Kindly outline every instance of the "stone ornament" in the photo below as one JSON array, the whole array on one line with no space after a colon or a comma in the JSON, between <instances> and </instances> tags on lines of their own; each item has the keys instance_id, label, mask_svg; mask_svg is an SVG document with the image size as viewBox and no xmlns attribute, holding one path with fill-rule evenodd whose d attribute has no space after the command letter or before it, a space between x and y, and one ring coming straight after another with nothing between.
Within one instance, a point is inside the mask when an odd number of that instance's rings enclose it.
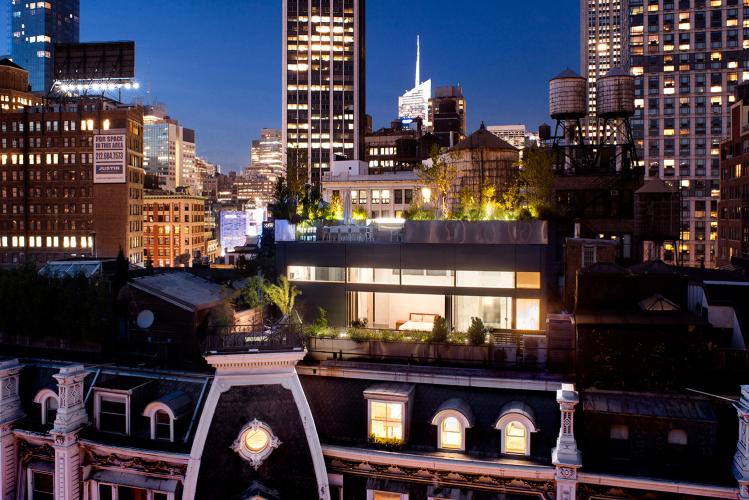
<instances>
[{"instance_id":1,"label":"stone ornament","mask_svg":"<svg viewBox=\"0 0 749 500\"><path fill-rule=\"evenodd\" d=\"M232 444L231 449L238 453L241 457L252 465L255 469L259 468L272 451L280 446L281 442L273 433L270 427L266 424L256 419L254 419L242 428L237 438Z\"/></svg>"}]
</instances>

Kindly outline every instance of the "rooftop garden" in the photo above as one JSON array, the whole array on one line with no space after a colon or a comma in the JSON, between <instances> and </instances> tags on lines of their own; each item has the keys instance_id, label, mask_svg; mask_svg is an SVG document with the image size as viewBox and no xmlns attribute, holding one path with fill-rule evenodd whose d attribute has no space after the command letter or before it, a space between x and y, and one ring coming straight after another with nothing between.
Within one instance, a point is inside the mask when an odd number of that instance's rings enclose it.
<instances>
[{"instance_id":1,"label":"rooftop garden","mask_svg":"<svg viewBox=\"0 0 749 500\"><path fill-rule=\"evenodd\" d=\"M515 164L514 177L507 188L498 193L495 185L484 185L478 194L465 189L457 192L458 168L451 152L443 153L436 145L432 151L430 161L424 163L415 172L422 186L421 192L414 196L412 204L401 216L406 220L458 220L475 221L498 220L527 220L544 218L552 211L553 161L551 154L546 150L536 147L526 149L521 160ZM286 177L278 180L275 187L274 200L268 207L276 219L284 219L296 224L311 226L326 221L344 221L344 203L338 195L327 201L323 200L319 187L313 186L308 182L306 169L294 166L307 164L302 155L295 161L289 161ZM351 219L356 222L365 222L370 216L363 206L352 207Z\"/></svg>"}]
</instances>

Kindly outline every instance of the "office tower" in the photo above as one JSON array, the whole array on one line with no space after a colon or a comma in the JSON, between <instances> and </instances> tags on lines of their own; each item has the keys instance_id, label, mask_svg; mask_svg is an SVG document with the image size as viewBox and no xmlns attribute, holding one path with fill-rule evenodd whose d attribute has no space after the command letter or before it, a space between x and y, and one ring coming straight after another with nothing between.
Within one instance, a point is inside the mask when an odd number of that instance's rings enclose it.
<instances>
[{"instance_id":1,"label":"office tower","mask_svg":"<svg viewBox=\"0 0 749 500\"><path fill-rule=\"evenodd\" d=\"M116 257L120 249L133 264L142 263L142 196L144 175L142 168L142 111L107 99L91 97L82 97L74 100L50 101L48 106L31 106L24 109L3 109L0 113L3 149L0 159L3 174L0 178L0 195L2 206L0 214L0 263L18 264L30 259L39 263L73 256Z\"/></svg>"},{"instance_id":2,"label":"office tower","mask_svg":"<svg viewBox=\"0 0 749 500\"><path fill-rule=\"evenodd\" d=\"M276 177L285 175L285 171L283 161L283 140L282 131L277 129L263 128L261 131L260 138L251 142L250 166L247 170L256 173L271 174Z\"/></svg>"},{"instance_id":3,"label":"office tower","mask_svg":"<svg viewBox=\"0 0 749 500\"><path fill-rule=\"evenodd\" d=\"M516 148L521 150L526 147L527 137L530 135L527 133L525 125L495 125L486 127L488 131L507 142Z\"/></svg>"},{"instance_id":4,"label":"office tower","mask_svg":"<svg viewBox=\"0 0 749 500\"><path fill-rule=\"evenodd\" d=\"M431 129L431 123L429 120L429 100L431 97L431 78L421 83L420 78L420 43L418 35L417 38L417 50L415 80L415 86L404 94L398 98L398 118L420 118L423 123L423 127L427 130Z\"/></svg>"},{"instance_id":5,"label":"office tower","mask_svg":"<svg viewBox=\"0 0 749 500\"><path fill-rule=\"evenodd\" d=\"M327 172L335 159L359 160L363 157L365 116L365 0L283 0L283 65L282 90L283 141L288 166L305 166L310 180L315 183L319 182L322 172Z\"/></svg>"},{"instance_id":6,"label":"office tower","mask_svg":"<svg viewBox=\"0 0 749 500\"><path fill-rule=\"evenodd\" d=\"M146 106L144 113L144 167L146 174L158 176L158 187L166 191L173 192L179 187L186 187L191 189L195 195L198 189L195 162L195 134L193 130L182 127L179 122L168 116L164 105Z\"/></svg>"},{"instance_id":7,"label":"office tower","mask_svg":"<svg viewBox=\"0 0 749 500\"><path fill-rule=\"evenodd\" d=\"M205 209L205 198L187 194L171 194L160 192L146 192L143 201L143 237L144 259L150 260L155 267L190 266L193 260L201 258L206 250Z\"/></svg>"},{"instance_id":8,"label":"office tower","mask_svg":"<svg viewBox=\"0 0 749 500\"><path fill-rule=\"evenodd\" d=\"M738 82L749 78L743 49L749 48L749 36L742 31L742 26L749 22L749 14L734 0L696 0L644 5L642 1L630 0L628 9L630 70L636 77L636 100L637 114L633 123L635 138L639 140L646 179L659 178L672 181L681 187L681 222L680 240L666 246L664 254L682 265L711 267L716 264L717 212L719 195L720 141L729 134L730 105L734 100L733 91Z\"/></svg>"},{"instance_id":9,"label":"office tower","mask_svg":"<svg viewBox=\"0 0 749 500\"><path fill-rule=\"evenodd\" d=\"M9 47L12 59L15 63L29 71L29 80L32 90L36 92L46 92L51 88L53 81L53 67L54 47L55 43L79 43L79 0L62 0L34 2L23 0L10 0L10 40Z\"/></svg>"},{"instance_id":10,"label":"office tower","mask_svg":"<svg viewBox=\"0 0 749 500\"><path fill-rule=\"evenodd\" d=\"M627 62L626 0L608 0L600 1L580 0L581 20L581 44L580 48L581 74L588 78L588 108L590 120L586 120L583 130L585 137L594 140L598 138L598 133L596 125L596 79L603 76L612 68L625 66Z\"/></svg>"},{"instance_id":11,"label":"office tower","mask_svg":"<svg viewBox=\"0 0 749 500\"><path fill-rule=\"evenodd\" d=\"M429 102L429 120L432 125L433 133L443 147L451 147L456 144L466 136L467 123L466 112L466 100L462 93L462 89L460 85L454 86L437 87L434 91L434 96Z\"/></svg>"}]
</instances>

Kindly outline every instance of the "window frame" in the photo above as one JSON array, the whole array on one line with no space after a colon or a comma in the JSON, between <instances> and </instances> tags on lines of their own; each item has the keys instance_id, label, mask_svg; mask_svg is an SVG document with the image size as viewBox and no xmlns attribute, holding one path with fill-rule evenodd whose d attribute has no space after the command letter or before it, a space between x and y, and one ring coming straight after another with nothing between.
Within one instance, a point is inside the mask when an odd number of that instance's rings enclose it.
<instances>
[{"instance_id":1,"label":"window frame","mask_svg":"<svg viewBox=\"0 0 749 500\"><path fill-rule=\"evenodd\" d=\"M442 450L457 452L464 452L466 448L466 430L472 427L470 422L466 416L458 410L452 409L446 409L437 413L432 420L432 424L437 426L437 447ZM449 418L455 418L460 425L461 442L458 447L444 447L442 436L443 431L442 427L444 423Z\"/></svg>"},{"instance_id":2,"label":"window frame","mask_svg":"<svg viewBox=\"0 0 749 500\"><path fill-rule=\"evenodd\" d=\"M394 401L392 400L371 398L367 400L368 414L368 436L374 435L373 429L373 403L386 405L386 412L387 410L387 405L400 405L400 416L401 436L400 441L405 443L406 411L406 403L402 401ZM399 439L394 437L392 438L375 435L376 438L383 439ZM385 422L396 422L393 420L388 420L386 416Z\"/></svg>"},{"instance_id":3,"label":"window frame","mask_svg":"<svg viewBox=\"0 0 749 500\"><path fill-rule=\"evenodd\" d=\"M26 483L27 489L25 497L29 500L33 500L34 486L34 474L36 473L48 475L52 476L52 492L53 498L55 493L54 491L55 477L54 470L46 470L35 468L32 466L28 466L26 469Z\"/></svg>"},{"instance_id":4,"label":"window frame","mask_svg":"<svg viewBox=\"0 0 749 500\"><path fill-rule=\"evenodd\" d=\"M175 500L175 494L171 492L160 490L155 490L146 488L142 488L103 481L95 481L91 481L92 485L91 492L91 500L101 500L100 491L100 486L110 486L112 489L112 500L119 500L119 487L123 487L144 490L147 492L147 500L154 500L155 494L161 494L166 495L166 500Z\"/></svg>"},{"instance_id":5,"label":"window frame","mask_svg":"<svg viewBox=\"0 0 749 500\"><path fill-rule=\"evenodd\" d=\"M409 493L404 493L388 491L378 489L374 490L371 489L367 489L367 493L366 500L375 500L375 494L380 493L392 495L399 495L401 500L409 500Z\"/></svg>"},{"instance_id":6,"label":"window frame","mask_svg":"<svg viewBox=\"0 0 749 500\"><path fill-rule=\"evenodd\" d=\"M47 425L54 424L54 422L48 422L48 418L49 403L50 399L54 399L57 402L59 410L59 401L58 394L51 389L45 388L38 392L34 399L34 403L40 404L41 408L41 421L42 425Z\"/></svg>"},{"instance_id":7,"label":"window frame","mask_svg":"<svg viewBox=\"0 0 749 500\"><path fill-rule=\"evenodd\" d=\"M129 436L131 435L131 414L130 399L129 395L114 392L102 391L95 391L94 404L94 414L95 424L97 431L113 434L117 434ZM119 432L104 430L101 429L101 402L103 401L121 403L125 403L125 432Z\"/></svg>"},{"instance_id":8,"label":"window frame","mask_svg":"<svg viewBox=\"0 0 749 500\"><path fill-rule=\"evenodd\" d=\"M156 401L149 404L143 411L143 416L149 418L150 422L150 436L151 440L167 441L167 439L157 437L157 414L160 412L164 412L169 417L170 431L170 435L168 439L169 442L174 442L175 438L175 423L176 417L170 407L160 402Z\"/></svg>"},{"instance_id":9,"label":"window frame","mask_svg":"<svg viewBox=\"0 0 749 500\"><path fill-rule=\"evenodd\" d=\"M501 453L504 454L518 456L531 456L531 433L539 431L532 419L522 413L515 411L508 411L501 416L495 424L495 428L501 432ZM519 422L525 429L525 448L524 453L510 452L507 451L506 429L511 422Z\"/></svg>"}]
</instances>

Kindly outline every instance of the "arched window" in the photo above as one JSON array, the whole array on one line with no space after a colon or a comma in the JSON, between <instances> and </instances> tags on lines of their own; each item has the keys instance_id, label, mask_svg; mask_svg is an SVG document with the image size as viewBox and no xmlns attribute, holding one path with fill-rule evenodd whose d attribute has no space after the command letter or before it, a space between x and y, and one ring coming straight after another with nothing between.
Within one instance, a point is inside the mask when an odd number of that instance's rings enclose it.
<instances>
[{"instance_id":1,"label":"arched window","mask_svg":"<svg viewBox=\"0 0 749 500\"><path fill-rule=\"evenodd\" d=\"M501 431L501 452L507 454L530 456L530 433L538 431L535 421L534 413L530 407L521 402L516 401L504 405L496 422L495 428Z\"/></svg>"},{"instance_id":2,"label":"arched window","mask_svg":"<svg viewBox=\"0 0 749 500\"><path fill-rule=\"evenodd\" d=\"M42 425L52 425L55 421L58 408L58 398L57 393L50 389L46 388L39 391L34 399L35 403L40 404L40 418Z\"/></svg>"},{"instance_id":3,"label":"arched window","mask_svg":"<svg viewBox=\"0 0 749 500\"><path fill-rule=\"evenodd\" d=\"M175 422L185 416L189 414L193 407L191 398L185 393L181 391L176 391L167 394L148 404L143 411L143 416L150 418L150 431L151 439L158 440L167 440L173 442L175 441Z\"/></svg>"},{"instance_id":4,"label":"arched window","mask_svg":"<svg viewBox=\"0 0 749 500\"><path fill-rule=\"evenodd\" d=\"M432 424L437 426L438 448L447 450L462 451L466 450L466 430L472 427L473 423L473 415L469 406L460 399L451 399L443 403L438 409L432 420Z\"/></svg>"},{"instance_id":5,"label":"arched window","mask_svg":"<svg viewBox=\"0 0 749 500\"><path fill-rule=\"evenodd\" d=\"M156 440L163 440L174 441L174 418L171 409L165 404L158 402L151 402L145 409L143 415L150 419L150 431L151 439Z\"/></svg>"}]
</instances>

